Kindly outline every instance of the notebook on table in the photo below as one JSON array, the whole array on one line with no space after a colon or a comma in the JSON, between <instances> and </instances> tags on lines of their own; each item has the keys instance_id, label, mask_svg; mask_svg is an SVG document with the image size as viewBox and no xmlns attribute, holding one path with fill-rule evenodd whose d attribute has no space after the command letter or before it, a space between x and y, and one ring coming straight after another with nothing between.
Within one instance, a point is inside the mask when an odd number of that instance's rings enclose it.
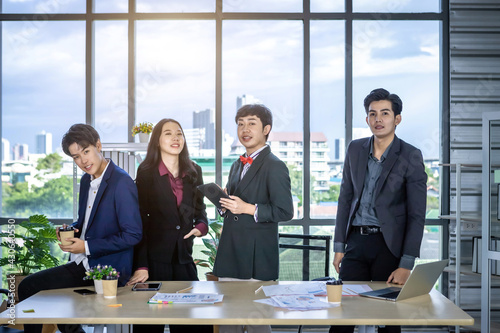
<instances>
[{"instance_id":1,"label":"notebook on table","mask_svg":"<svg viewBox=\"0 0 500 333\"><path fill-rule=\"evenodd\" d=\"M393 301L398 301L418 296L424 295L429 293L446 266L448 265L449 259L428 263L417 265L411 273L407 281L402 288L396 287L390 287L371 291L358 294L362 296L386 300Z\"/></svg>"}]
</instances>

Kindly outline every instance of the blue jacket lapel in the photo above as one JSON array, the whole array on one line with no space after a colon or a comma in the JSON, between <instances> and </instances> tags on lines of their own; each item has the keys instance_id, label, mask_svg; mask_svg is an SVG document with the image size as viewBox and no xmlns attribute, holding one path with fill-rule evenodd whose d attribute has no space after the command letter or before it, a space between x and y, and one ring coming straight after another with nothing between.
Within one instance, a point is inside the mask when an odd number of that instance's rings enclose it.
<instances>
[{"instance_id":1,"label":"blue jacket lapel","mask_svg":"<svg viewBox=\"0 0 500 333\"><path fill-rule=\"evenodd\" d=\"M101 182L100 186L93 205L87 226L88 230L92 224L93 221L100 201L108 185L107 183L111 176L116 166L112 161L113 160L109 160L109 164ZM88 188L87 190L87 199L88 197ZM85 203L87 203L87 200L85 200Z\"/></svg>"}]
</instances>

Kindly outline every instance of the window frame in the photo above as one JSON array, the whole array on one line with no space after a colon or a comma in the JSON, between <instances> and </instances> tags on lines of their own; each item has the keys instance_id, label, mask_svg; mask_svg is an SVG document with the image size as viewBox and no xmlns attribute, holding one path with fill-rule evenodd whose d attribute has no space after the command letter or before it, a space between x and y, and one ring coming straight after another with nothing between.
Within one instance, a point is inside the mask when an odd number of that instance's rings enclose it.
<instances>
[{"instance_id":1,"label":"window frame","mask_svg":"<svg viewBox=\"0 0 500 333\"><path fill-rule=\"evenodd\" d=\"M316 13L310 11L310 0L303 0L303 11L298 13L257 13L223 12L223 0L212 0L216 2L215 12L195 13L136 13L136 0L128 0L129 9L128 13L94 13L95 0L86 0L86 12L77 14L7 14L1 13L2 5L0 1L0 21L85 21L86 27L85 45L86 49L85 60L86 71L85 78L85 118L87 124L95 125L94 98L94 65L95 41L94 22L100 20L128 20L128 94L129 98L128 113L128 129L135 124L136 107L134 97L136 92L135 59L135 22L142 20L214 20L216 32L216 55L215 124L216 130L215 137L216 147L215 164L216 182L222 185L222 30L223 20L302 20L304 25L303 88L304 97L303 102L303 199L304 209L302 218L288 222L287 225L302 226L304 235L310 232L310 226L332 225L332 219L319 219L310 217L311 187L309 175L311 170L310 88L310 22L314 20L339 20L345 22L345 93L346 97L345 114L345 142L346 146L352 141L353 91L352 53L349 49L353 39L353 20L414 20L418 21L433 20L440 22L441 48L440 66L441 70L440 84L441 88L441 147L440 158L443 163L448 163L450 159L449 122L450 93L449 82L449 0L441 0L441 11L437 13L365 13L353 12L352 0L345 0L345 12L326 12ZM442 183L440 199L443 215L449 212L449 201L450 186L448 169L443 169L441 175ZM444 258L448 255L448 230L444 226L442 247ZM448 222L440 219L427 219L426 225L447 226ZM51 219L57 224L68 223L72 219ZM0 217L0 224L7 224L8 217ZM133 143L134 139L129 131L128 142ZM2 115L1 94L0 96L0 117ZM2 29L0 24L0 34Z\"/></svg>"}]
</instances>

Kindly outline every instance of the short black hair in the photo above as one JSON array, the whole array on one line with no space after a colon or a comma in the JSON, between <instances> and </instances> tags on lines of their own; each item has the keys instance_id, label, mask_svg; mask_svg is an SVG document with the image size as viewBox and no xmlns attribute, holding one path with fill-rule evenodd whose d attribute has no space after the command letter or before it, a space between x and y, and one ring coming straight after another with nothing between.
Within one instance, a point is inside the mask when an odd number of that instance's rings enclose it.
<instances>
[{"instance_id":1,"label":"short black hair","mask_svg":"<svg viewBox=\"0 0 500 333\"><path fill-rule=\"evenodd\" d=\"M65 154L71 156L69 148L72 144L76 143L84 149L92 145L97 147L97 143L100 139L99 135L95 129L92 126L84 124L73 124L70 128L64 135L62 139L62 148Z\"/></svg>"},{"instance_id":2,"label":"short black hair","mask_svg":"<svg viewBox=\"0 0 500 333\"><path fill-rule=\"evenodd\" d=\"M398 95L390 93L385 89L380 88L373 90L365 97L364 101L364 105L367 115L369 111L369 106L372 102L377 101L386 100L391 102L393 111L395 116L399 115L402 111L403 105L402 101Z\"/></svg>"},{"instance_id":3,"label":"short black hair","mask_svg":"<svg viewBox=\"0 0 500 333\"><path fill-rule=\"evenodd\" d=\"M268 125L272 126L272 113L269 108L262 104L248 104L239 108L236 114L235 118L235 122L238 123L238 119L244 117L252 115L258 117L261 121L263 125L263 128ZM270 132L266 136L266 141L267 139Z\"/></svg>"}]
</instances>

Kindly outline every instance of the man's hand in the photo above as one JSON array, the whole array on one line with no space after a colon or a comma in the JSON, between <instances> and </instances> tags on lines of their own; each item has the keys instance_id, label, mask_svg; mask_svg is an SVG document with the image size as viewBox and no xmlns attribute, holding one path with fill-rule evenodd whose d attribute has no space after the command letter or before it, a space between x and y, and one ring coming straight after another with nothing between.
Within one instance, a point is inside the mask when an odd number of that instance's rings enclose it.
<instances>
[{"instance_id":1,"label":"man's hand","mask_svg":"<svg viewBox=\"0 0 500 333\"><path fill-rule=\"evenodd\" d=\"M81 238L69 238L66 240L73 242L73 244L69 245L65 245L59 244L59 248L60 247L62 251L76 254L81 253L85 253L85 241L80 239Z\"/></svg>"},{"instance_id":2,"label":"man's hand","mask_svg":"<svg viewBox=\"0 0 500 333\"><path fill-rule=\"evenodd\" d=\"M256 206L245 202L243 200L236 196L230 195L230 199L225 198L221 198L220 201L222 207L228 210L232 213L236 215L239 214L243 214L254 215L256 208Z\"/></svg>"},{"instance_id":3,"label":"man's hand","mask_svg":"<svg viewBox=\"0 0 500 333\"><path fill-rule=\"evenodd\" d=\"M189 238L193 235L197 237L200 237L201 235L201 231L199 229L195 228L193 228L190 232L183 237L184 239L188 239Z\"/></svg>"},{"instance_id":4,"label":"man's hand","mask_svg":"<svg viewBox=\"0 0 500 333\"><path fill-rule=\"evenodd\" d=\"M333 265L337 273L341 272L340 271L340 264L345 254L346 253L339 252L335 252L334 256Z\"/></svg>"},{"instance_id":5,"label":"man's hand","mask_svg":"<svg viewBox=\"0 0 500 333\"><path fill-rule=\"evenodd\" d=\"M399 268L392 272L387 281L387 283L391 283L398 284L402 285L405 284L411 272L412 271L404 268Z\"/></svg>"},{"instance_id":6,"label":"man's hand","mask_svg":"<svg viewBox=\"0 0 500 333\"><path fill-rule=\"evenodd\" d=\"M133 285L136 283L140 283L144 282L148 280L149 276L148 270L142 269L140 270L136 270L131 278L127 283L126 285Z\"/></svg>"}]
</instances>

